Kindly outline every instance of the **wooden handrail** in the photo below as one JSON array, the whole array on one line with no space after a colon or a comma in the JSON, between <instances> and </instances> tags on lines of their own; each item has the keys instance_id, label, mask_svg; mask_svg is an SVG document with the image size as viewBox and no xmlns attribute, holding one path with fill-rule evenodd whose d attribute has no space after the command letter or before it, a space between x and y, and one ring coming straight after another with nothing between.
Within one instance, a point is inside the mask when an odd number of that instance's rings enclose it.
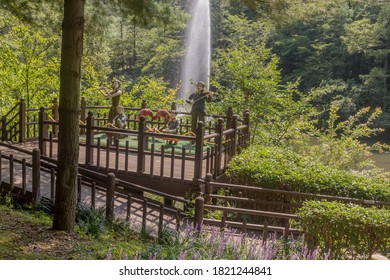
<instances>
[{"instance_id":1,"label":"wooden handrail","mask_svg":"<svg viewBox=\"0 0 390 280\"><path fill-rule=\"evenodd\" d=\"M389 205L390 207L390 202L372 200L362 199L351 198L335 196L318 194L306 193L296 191L280 190L260 187L243 185L239 185L224 183L209 182L210 185L216 187L220 187L234 189L248 190L253 191L266 192L280 194L290 195L303 196L320 199L337 200L348 202L352 202L361 204L380 205ZM206 181L200 178L199 182L205 183Z\"/></svg>"},{"instance_id":2,"label":"wooden handrail","mask_svg":"<svg viewBox=\"0 0 390 280\"><path fill-rule=\"evenodd\" d=\"M226 135L234 133L235 129L231 128L229 129L224 130L222 134L225 135Z\"/></svg>"},{"instance_id":3,"label":"wooden handrail","mask_svg":"<svg viewBox=\"0 0 390 280\"><path fill-rule=\"evenodd\" d=\"M204 140L215 138L220 136L220 134L218 133L213 133L205 135Z\"/></svg>"},{"instance_id":4,"label":"wooden handrail","mask_svg":"<svg viewBox=\"0 0 390 280\"><path fill-rule=\"evenodd\" d=\"M19 101L15 106L10 109L8 113L3 116L3 117L7 118L13 111L14 113L14 111L19 105Z\"/></svg>"},{"instance_id":5,"label":"wooden handrail","mask_svg":"<svg viewBox=\"0 0 390 280\"><path fill-rule=\"evenodd\" d=\"M237 130L247 129L249 127L246 125L241 125L237 127Z\"/></svg>"},{"instance_id":6,"label":"wooden handrail","mask_svg":"<svg viewBox=\"0 0 390 280\"><path fill-rule=\"evenodd\" d=\"M258 230L263 230L267 229L268 232L284 232L285 228L283 227L271 226L267 225L267 226L259 224L247 223L246 225L247 229ZM222 222L220 220L205 218L203 220L205 224L216 225L220 226ZM242 228L242 222L226 221L226 225L227 223L229 227L239 228ZM298 229L289 228L289 232L292 233L299 234L303 233L303 231Z\"/></svg>"},{"instance_id":7,"label":"wooden handrail","mask_svg":"<svg viewBox=\"0 0 390 280\"><path fill-rule=\"evenodd\" d=\"M212 205L204 205L204 208L210 210L218 210L232 212L242 214L254 215L270 217L275 218L292 219L296 219L299 217L297 216L298 215L273 212L266 211L254 210L242 208L229 207Z\"/></svg>"},{"instance_id":8,"label":"wooden handrail","mask_svg":"<svg viewBox=\"0 0 390 280\"><path fill-rule=\"evenodd\" d=\"M38 108L26 108L26 112L37 112L41 110ZM49 107L44 107L47 109L45 110L49 109Z\"/></svg>"},{"instance_id":9,"label":"wooden handrail","mask_svg":"<svg viewBox=\"0 0 390 280\"><path fill-rule=\"evenodd\" d=\"M7 127L11 122L13 122L18 116L17 112L14 116L9 119L6 123Z\"/></svg>"}]
</instances>

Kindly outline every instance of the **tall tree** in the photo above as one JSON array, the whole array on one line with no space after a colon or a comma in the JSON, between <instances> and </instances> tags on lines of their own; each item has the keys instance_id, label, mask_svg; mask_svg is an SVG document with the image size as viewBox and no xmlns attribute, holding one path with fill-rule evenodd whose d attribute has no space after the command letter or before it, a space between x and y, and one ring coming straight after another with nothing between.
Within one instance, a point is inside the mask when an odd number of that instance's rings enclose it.
<instances>
[{"instance_id":1,"label":"tall tree","mask_svg":"<svg viewBox=\"0 0 390 280\"><path fill-rule=\"evenodd\" d=\"M62 28L62 41L60 75L60 95L59 108L60 130L58 142L59 149L58 154L59 159L58 164L54 213L53 228L58 230L73 231L75 220L75 213L78 165L79 133L79 113L81 69L83 50L85 15L84 13L86 0L63 0L64 6ZM146 0L113 0L109 1L91 0L97 5L112 5L125 14L136 14L141 21L145 21L157 19L163 22L168 22L170 15L170 8L168 4L164 5L159 5L158 1ZM52 1L42 0L26 1L28 0L17 0L13 1L1 0L1 7L10 11L19 17L32 22L35 13L34 12L55 2L58 4L61 0Z\"/></svg>"},{"instance_id":2,"label":"tall tree","mask_svg":"<svg viewBox=\"0 0 390 280\"><path fill-rule=\"evenodd\" d=\"M61 58L60 91L59 116L60 120L60 132L58 142L59 149L58 154L58 170L56 186L56 198L53 225L53 229L71 231L74 229L77 182L78 156L79 142L79 112L81 65L83 46L84 22L84 12L85 0L64 0L64 18L62 26L62 51ZM166 20L169 15L169 10L165 9L163 14L155 1L141 0L111 1L116 3L121 9L125 13L130 11L138 14L141 19L146 21L155 18Z\"/></svg>"},{"instance_id":3,"label":"tall tree","mask_svg":"<svg viewBox=\"0 0 390 280\"><path fill-rule=\"evenodd\" d=\"M73 230L75 222L76 198L79 148L79 115L81 68L81 61L83 49L84 20L84 10L85 0L64 0L64 16L62 26L62 40L61 57L60 80L59 122L60 130L58 141L58 156L57 171L56 192L54 210L53 229L69 231Z\"/></svg>"}]
</instances>

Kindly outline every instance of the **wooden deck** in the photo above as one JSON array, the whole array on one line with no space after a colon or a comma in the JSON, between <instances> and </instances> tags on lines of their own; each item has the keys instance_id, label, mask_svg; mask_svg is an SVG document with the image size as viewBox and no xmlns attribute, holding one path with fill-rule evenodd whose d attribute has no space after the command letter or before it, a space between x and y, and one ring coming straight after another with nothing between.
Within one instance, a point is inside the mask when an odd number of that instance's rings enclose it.
<instances>
[{"instance_id":1,"label":"wooden deck","mask_svg":"<svg viewBox=\"0 0 390 280\"><path fill-rule=\"evenodd\" d=\"M145 168L143 172L137 172L137 154L131 151L127 154L123 151L116 151L114 147L107 153L107 149L103 149L99 152L94 148L93 161L87 165L85 163L85 146L80 146L79 155L79 166L105 174L111 172L115 174L117 178L170 194L183 197L188 194L200 190L198 181L194 179L195 162L193 157L189 158L184 158L180 155L172 154L169 147L170 153L159 153L154 155L148 154L145 155ZM203 159L202 170L203 177L212 170L207 164L207 159ZM57 159L57 149L53 146L52 155L52 159ZM222 161L226 158L222 155Z\"/></svg>"},{"instance_id":2,"label":"wooden deck","mask_svg":"<svg viewBox=\"0 0 390 280\"><path fill-rule=\"evenodd\" d=\"M38 143L34 142L27 142L10 146L4 146L1 142L0 147L1 158L0 161L0 194L3 189L9 188L11 182L11 175L14 188L13 193L32 193L32 155L28 153L37 147ZM114 212L116 218L130 219L133 229L140 231L142 226L144 207L143 201L134 198L131 203L131 207L128 211L128 201L126 197L116 195L114 202ZM86 205L92 205L92 197L95 208L106 207L106 191L98 187L92 196L92 189L82 182L80 190L79 200ZM40 173L40 185L39 196L46 198L53 199L55 195L55 189L52 184L55 183L55 178L50 171L43 168ZM160 217L160 212L157 206L149 204L146 213L146 225L148 229L153 235L157 235L157 227ZM175 213L172 213L166 210L163 220L164 225L174 229L178 222ZM12 154L12 171L10 171L10 157ZM22 162L27 163L23 169ZM182 222L180 225L184 226Z\"/></svg>"},{"instance_id":3,"label":"wooden deck","mask_svg":"<svg viewBox=\"0 0 390 280\"><path fill-rule=\"evenodd\" d=\"M190 132L189 118L180 119L179 134L172 135L162 134L159 130L161 123L137 118L129 118L129 126L125 129L108 128L106 116L101 117L102 112L108 108L100 106L87 106L84 98L81 103L79 161L79 198L86 203L96 203L96 207L103 205L111 209L115 208L115 215L125 215L132 220L142 215L142 227L145 228L145 221L154 222L164 220L172 222L177 217L184 217L180 213L185 207L196 204L188 199L193 194L200 191L205 193L210 180L216 181L222 177L231 158L249 145L250 134L249 110L244 111L240 118L230 107L225 116L211 115L206 123L199 122L195 134ZM51 108L27 108L23 99L11 111L2 117L0 150L2 154L1 158L0 191L4 194L8 189L25 192L32 192L32 196L37 198L36 189L32 187L32 182L37 186L36 173L40 174L39 195L54 199L57 156L57 137L60 132L58 120L58 107L55 103ZM119 136L120 143L106 146L110 135ZM114 206L107 205L107 201L114 201L109 196L113 188L115 193ZM126 108L128 112L136 116L140 108ZM114 183L108 184L109 173L113 173L115 177ZM189 115L189 113L176 111L176 107L172 103L171 112ZM169 138L175 138L176 147L169 146ZM35 154L40 153L40 160L32 160L33 149ZM165 207L171 215L165 215L158 207ZM202 210L195 207L195 213L202 213ZM32 172L32 166L40 172ZM208 180L204 180L207 174L211 174ZM161 198L166 204L161 205ZM147 108L144 102L142 108ZM155 131L150 131L151 126Z\"/></svg>"},{"instance_id":4,"label":"wooden deck","mask_svg":"<svg viewBox=\"0 0 390 280\"><path fill-rule=\"evenodd\" d=\"M212 174L214 181L222 176L230 159L236 154L249 145L250 132L249 111L245 109L240 118L230 107L224 115L211 115L206 123L199 123L195 133L190 132L189 118L180 119L179 134L172 135L159 132L161 122L129 117L138 114L140 108L126 108L129 118L129 126L125 129L107 128L107 118L100 116L109 107L101 106L87 106L86 99L81 99L80 134L79 166L101 174L112 172L119 178L126 181L135 183L182 197L190 192L199 191L202 187L198 180L206 178L206 174ZM3 142L21 143L29 149L39 148L42 158L48 157L53 160L57 160L57 144L56 139L60 131L58 119L58 107L55 102L51 108L27 108L23 99L11 110L2 117L1 138ZM121 138L117 146L106 147L110 135ZM189 112L181 112L176 110L176 106L173 102L170 112L187 116ZM166 147L170 138L176 138L176 147ZM143 101L142 108L147 108ZM29 142L35 140L39 142Z\"/></svg>"}]
</instances>

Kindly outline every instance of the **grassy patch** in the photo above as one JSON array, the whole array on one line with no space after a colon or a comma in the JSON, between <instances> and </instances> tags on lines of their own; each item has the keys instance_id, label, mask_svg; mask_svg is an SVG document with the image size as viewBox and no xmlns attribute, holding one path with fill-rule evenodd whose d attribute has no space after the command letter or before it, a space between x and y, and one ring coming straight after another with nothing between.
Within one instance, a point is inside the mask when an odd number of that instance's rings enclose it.
<instances>
[{"instance_id":1,"label":"grassy patch","mask_svg":"<svg viewBox=\"0 0 390 280\"><path fill-rule=\"evenodd\" d=\"M42 212L28 211L14 209L8 206L0 205L0 259L59 259L103 259L110 258L110 255L117 259L126 257L133 258L136 254L136 250L141 251L143 244L139 241L137 236L129 230L122 230L117 228L118 231L106 231L101 236L95 237L84 232L78 226L75 233L70 233L59 231L55 231L51 229L52 221L52 217Z\"/></svg>"}]
</instances>

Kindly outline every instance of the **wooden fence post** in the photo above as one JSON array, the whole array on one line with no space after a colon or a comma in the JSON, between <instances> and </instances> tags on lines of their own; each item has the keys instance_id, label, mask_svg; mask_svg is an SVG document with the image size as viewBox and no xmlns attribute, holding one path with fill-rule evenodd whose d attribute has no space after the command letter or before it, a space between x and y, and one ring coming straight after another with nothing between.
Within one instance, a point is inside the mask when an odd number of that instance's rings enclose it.
<instances>
[{"instance_id":1,"label":"wooden fence post","mask_svg":"<svg viewBox=\"0 0 390 280\"><path fill-rule=\"evenodd\" d=\"M194 223L194 227L196 230L200 230L201 229L203 225L204 211L204 198L200 195L198 195L195 200L195 208Z\"/></svg>"},{"instance_id":2,"label":"wooden fence post","mask_svg":"<svg viewBox=\"0 0 390 280\"><path fill-rule=\"evenodd\" d=\"M26 160L24 157L22 160L22 195L25 195L26 193Z\"/></svg>"},{"instance_id":3,"label":"wooden fence post","mask_svg":"<svg viewBox=\"0 0 390 280\"><path fill-rule=\"evenodd\" d=\"M93 146L94 132L92 126L94 122L93 114L90 110L88 113L88 114L86 126L86 139L85 158L85 164L87 167L92 164L93 164L93 149L92 144Z\"/></svg>"},{"instance_id":4,"label":"wooden fence post","mask_svg":"<svg viewBox=\"0 0 390 280\"><path fill-rule=\"evenodd\" d=\"M113 173L108 173L107 176L107 181L106 200L106 217L107 221L112 221L114 217L114 204L115 184L115 174Z\"/></svg>"},{"instance_id":5,"label":"wooden fence post","mask_svg":"<svg viewBox=\"0 0 390 280\"><path fill-rule=\"evenodd\" d=\"M237 119L238 115L233 115L232 118L231 128L235 129L234 130L232 138L231 136L232 141L231 154L232 157L236 154L237 146L238 139L237 138L238 133L237 132L237 126L238 128Z\"/></svg>"},{"instance_id":6,"label":"wooden fence post","mask_svg":"<svg viewBox=\"0 0 390 280\"><path fill-rule=\"evenodd\" d=\"M216 127L216 133L220 134L219 135L216 139L215 141L216 143L215 156L216 154L215 163L215 170L214 175L216 179L219 176L221 167L222 155L223 134L223 119L221 118L219 118Z\"/></svg>"},{"instance_id":7,"label":"wooden fence post","mask_svg":"<svg viewBox=\"0 0 390 280\"><path fill-rule=\"evenodd\" d=\"M40 150L35 148L33 151L32 160L32 202L37 202L40 196Z\"/></svg>"},{"instance_id":8,"label":"wooden fence post","mask_svg":"<svg viewBox=\"0 0 390 280\"><path fill-rule=\"evenodd\" d=\"M96 201L96 182L92 182L91 189L91 208L94 209L95 209Z\"/></svg>"},{"instance_id":9,"label":"wooden fence post","mask_svg":"<svg viewBox=\"0 0 390 280\"><path fill-rule=\"evenodd\" d=\"M26 118L26 105L24 99L21 99L19 105L19 141L17 142L22 143L23 141L25 136Z\"/></svg>"},{"instance_id":10,"label":"wooden fence post","mask_svg":"<svg viewBox=\"0 0 390 280\"><path fill-rule=\"evenodd\" d=\"M14 173L14 159L12 154L10 155L9 156L9 170L10 184L9 182L10 186L10 190L12 193L12 191L14 187L14 180L15 182Z\"/></svg>"},{"instance_id":11,"label":"wooden fence post","mask_svg":"<svg viewBox=\"0 0 390 280\"><path fill-rule=\"evenodd\" d=\"M159 218L158 229L158 237L161 237L163 227L164 217L165 208L164 204L160 204Z\"/></svg>"},{"instance_id":12,"label":"wooden fence post","mask_svg":"<svg viewBox=\"0 0 390 280\"><path fill-rule=\"evenodd\" d=\"M141 173L144 172L145 168L144 150L146 146L146 142L145 135L146 126L145 117L141 117L139 122L138 133L138 143L137 162L137 173Z\"/></svg>"},{"instance_id":13,"label":"wooden fence post","mask_svg":"<svg viewBox=\"0 0 390 280\"><path fill-rule=\"evenodd\" d=\"M146 102L146 100L142 100L141 109L145 109L147 105Z\"/></svg>"},{"instance_id":14,"label":"wooden fence post","mask_svg":"<svg viewBox=\"0 0 390 280\"><path fill-rule=\"evenodd\" d=\"M202 171L203 155L203 151L204 131L204 123L200 121L198 124L196 131L195 155L194 172L194 179L198 179L202 178Z\"/></svg>"},{"instance_id":15,"label":"wooden fence post","mask_svg":"<svg viewBox=\"0 0 390 280\"><path fill-rule=\"evenodd\" d=\"M266 221L264 222L263 237L263 243L264 245L267 241L268 237L268 222Z\"/></svg>"},{"instance_id":16,"label":"wooden fence post","mask_svg":"<svg viewBox=\"0 0 390 280\"><path fill-rule=\"evenodd\" d=\"M247 221L244 219L242 222L242 233L245 234L247 233Z\"/></svg>"},{"instance_id":17,"label":"wooden fence post","mask_svg":"<svg viewBox=\"0 0 390 280\"><path fill-rule=\"evenodd\" d=\"M178 232L180 231L181 221L181 210L179 209L177 209L176 214L176 231Z\"/></svg>"},{"instance_id":18,"label":"wooden fence post","mask_svg":"<svg viewBox=\"0 0 390 280\"><path fill-rule=\"evenodd\" d=\"M146 231L146 224L147 212L148 202L146 198L144 198L143 203L143 207L142 220L141 231L144 232Z\"/></svg>"},{"instance_id":19,"label":"wooden fence post","mask_svg":"<svg viewBox=\"0 0 390 280\"><path fill-rule=\"evenodd\" d=\"M45 122L47 118L46 117L45 108L43 107L41 107L39 113L39 149L40 151L43 156L46 156L46 142L45 138L47 138L48 134L47 124L44 124L44 120Z\"/></svg>"},{"instance_id":20,"label":"wooden fence post","mask_svg":"<svg viewBox=\"0 0 390 280\"><path fill-rule=\"evenodd\" d=\"M226 129L232 128L231 127L233 113L233 111L232 107L228 107L227 114Z\"/></svg>"},{"instance_id":21,"label":"wooden fence post","mask_svg":"<svg viewBox=\"0 0 390 280\"><path fill-rule=\"evenodd\" d=\"M127 197L127 210L126 221L130 221L131 214L131 210L132 198L131 194L128 194Z\"/></svg>"},{"instance_id":22,"label":"wooden fence post","mask_svg":"<svg viewBox=\"0 0 390 280\"><path fill-rule=\"evenodd\" d=\"M212 179L212 175L213 174L209 173L206 175L205 188L205 203L208 203L210 199L210 196L212 192L212 187L210 183L211 183Z\"/></svg>"},{"instance_id":23,"label":"wooden fence post","mask_svg":"<svg viewBox=\"0 0 390 280\"><path fill-rule=\"evenodd\" d=\"M59 99L55 98L53 99L52 112L52 113L54 120L58 122L59 120L58 104L58 100ZM53 135L56 136L58 132L58 129L56 125L53 125L52 130L53 128Z\"/></svg>"}]
</instances>

